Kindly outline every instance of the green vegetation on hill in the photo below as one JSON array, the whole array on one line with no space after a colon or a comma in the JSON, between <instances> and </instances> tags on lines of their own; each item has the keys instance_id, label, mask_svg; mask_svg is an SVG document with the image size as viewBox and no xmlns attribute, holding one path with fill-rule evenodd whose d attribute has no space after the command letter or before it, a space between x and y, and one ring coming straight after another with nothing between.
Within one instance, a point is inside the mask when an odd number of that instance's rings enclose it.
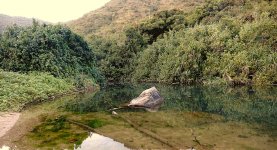
<instances>
[{"instance_id":1,"label":"green vegetation on hill","mask_svg":"<svg viewBox=\"0 0 277 150\"><path fill-rule=\"evenodd\" d=\"M0 36L0 75L0 111L11 110L20 110L27 104L77 89L92 87L103 82L103 75L109 82L153 82L187 84L199 83L204 84L220 84L241 85L256 84L260 85L277 84L277 1L259 0L254 1L246 0L209 0L192 5L187 5L190 1L183 4L181 0L177 0L173 6L180 9L170 9L167 5L173 1L158 0L143 6L144 13L148 10L149 14L142 16L142 12L138 10L122 18L118 14L111 18L112 22L107 26L103 27L93 26L86 20L82 20L89 26L84 26L85 32L77 30L85 37L86 41L80 36L74 33L68 28L61 25L41 25L34 21L32 26L26 27L12 26L6 29ZM113 0L98 11L101 19L101 11L110 9L114 13L122 14L121 9L114 7L123 2L131 5L123 8L128 10L138 3L145 3L148 1L123 0L125 1ZM105 29L114 30L111 35L100 35L100 33L111 33ZM135 21L130 23L118 23L119 20ZM202 4L196 9L192 10L195 6ZM193 11L185 11L186 7ZM145 21L138 20L146 17ZM89 17L87 14L84 18Z\"/></svg>"},{"instance_id":2,"label":"green vegetation on hill","mask_svg":"<svg viewBox=\"0 0 277 150\"><path fill-rule=\"evenodd\" d=\"M90 43L96 55L97 61L97 65L99 68L101 72L106 78L107 82L117 82L128 81L130 78L131 73L134 71L137 62L136 61L138 57L138 55L143 49L146 45L146 41L143 36L136 32L136 29L132 28L129 29L125 31L126 36L126 40L121 44L117 43L119 41L112 40L108 40L104 38L100 37L93 37L95 38L90 41Z\"/></svg>"},{"instance_id":3,"label":"green vegetation on hill","mask_svg":"<svg viewBox=\"0 0 277 150\"><path fill-rule=\"evenodd\" d=\"M189 12L194 9L194 8L203 4L204 0L110 0L106 5L101 8L94 11L89 12L79 19L68 22L67 25L75 32L85 37L88 37L95 34L96 35L104 37L110 37L111 35L117 37L117 41L122 38L121 33L128 28L128 25L132 25L139 24L141 20L146 18L150 18L156 13L160 11L174 9L179 9L185 12Z\"/></svg>"},{"instance_id":4,"label":"green vegetation on hill","mask_svg":"<svg viewBox=\"0 0 277 150\"><path fill-rule=\"evenodd\" d=\"M210 84L227 83L234 85L259 84L265 85L270 84L277 84L277 44L277 2L264 0L256 1L246 1L217 0L215 1L208 1L202 6L189 13L183 12L179 10L172 10L162 11L137 25L125 30L125 42L117 41L112 38L101 38L93 37L89 42L94 49L98 61L98 65L105 76L111 81L150 81L168 83L181 83L185 84L200 83Z\"/></svg>"}]
</instances>

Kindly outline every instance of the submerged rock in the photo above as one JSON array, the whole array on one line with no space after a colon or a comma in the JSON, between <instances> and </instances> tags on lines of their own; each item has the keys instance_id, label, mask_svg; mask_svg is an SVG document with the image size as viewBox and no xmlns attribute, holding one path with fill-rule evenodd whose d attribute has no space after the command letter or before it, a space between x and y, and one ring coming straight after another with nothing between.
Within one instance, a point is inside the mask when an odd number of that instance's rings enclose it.
<instances>
[{"instance_id":1,"label":"submerged rock","mask_svg":"<svg viewBox=\"0 0 277 150\"><path fill-rule=\"evenodd\" d=\"M131 101L128 105L128 107L135 108L144 108L148 110L149 111L157 111L164 101L163 96L162 98L158 90L154 87L151 88L144 91L136 98L132 100Z\"/></svg>"}]
</instances>

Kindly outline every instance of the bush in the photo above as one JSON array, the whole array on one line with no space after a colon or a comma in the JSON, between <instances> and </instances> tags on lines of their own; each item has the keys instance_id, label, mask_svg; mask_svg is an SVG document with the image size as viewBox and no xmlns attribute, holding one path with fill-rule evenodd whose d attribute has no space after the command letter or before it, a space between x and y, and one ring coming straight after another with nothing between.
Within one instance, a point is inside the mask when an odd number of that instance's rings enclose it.
<instances>
[{"instance_id":1,"label":"bush","mask_svg":"<svg viewBox=\"0 0 277 150\"><path fill-rule=\"evenodd\" d=\"M100 77L99 72L95 68L95 57L88 45L81 37L77 35L72 32L67 28L60 25L39 25L35 20L32 27L23 27L13 26L7 29L0 38L0 68L9 71L20 72L24 72L24 73L32 71L48 72L56 77L71 77L76 75L80 73L83 73L93 77L98 81Z\"/></svg>"},{"instance_id":2,"label":"bush","mask_svg":"<svg viewBox=\"0 0 277 150\"><path fill-rule=\"evenodd\" d=\"M137 57L137 54L140 53L146 44L146 42L142 35L134 28L128 28L125 32L125 34L126 38L124 43L116 43L116 41L112 39L105 39L97 37L95 37L91 40L92 46L96 55L97 61L97 65L102 73L108 81L113 82L120 82L129 81L130 77L130 75L134 69L135 65L135 61Z\"/></svg>"}]
</instances>

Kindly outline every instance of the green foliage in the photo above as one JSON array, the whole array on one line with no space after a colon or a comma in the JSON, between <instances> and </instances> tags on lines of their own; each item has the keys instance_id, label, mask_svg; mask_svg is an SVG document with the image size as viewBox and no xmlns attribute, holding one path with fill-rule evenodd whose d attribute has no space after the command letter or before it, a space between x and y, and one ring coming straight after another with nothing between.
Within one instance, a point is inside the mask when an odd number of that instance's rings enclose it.
<instances>
[{"instance_id":1,"label":"green foliage","mask_svg":"<svg viewBox=\"0 0 277 150\"><path fill-rule=\"evenodd\" d=\"M251 22L252 23L247 23L243 25L241 30L239 34L242 41L246 43L252 44L259 43L263 45L267 45L272 47L275 49L272 49L276 52L277 45L276 40L277 42L277 25L276 20L274 20L269 17L270 15L269 13L265 12L258 16L255 21Z\"/></svg>"},{"instance_id":2,"label":"green foliage","mask_svg":"<svg viewBox=\"0 0 277 150\"><path fill-rule=\"evenodd\" d=\"M105 77L107 81L119 81L125 78L124 77L124 76L127 71L128 67L127 68L128 63L127 62L133 59L129 56L133 54L134 53L129 53L124 51L123 47L118 45L113 41L103 39L99 38L101 39L94 39L94 42L93 47L94 47L97 60L97 64L100 70ZM96 44L96 41L100 41L98 42Z\"/></svg>"},{"instance_id":3,"label":"green foliage","mask_svg":"<svg viewBox=\"0 0 277 150\"><path fill-rule=\"evenodd\" d=\"M146 42L142 35L135 29L133 28L129 28L129 29L125 31L126 36L126 40L123 44L119 44L114 40L105 39L97 37L95 37L91 40L92 46L96 55L97 60L97 64L101 71L108 81L115 81L117 82L126 81L130 78L129 74L130 75L134 69L135 65L135 61L138 53L142 51L146 44Z\"/></svg>"},{"instance_id":4,"label":"green foliage","mask_svg":"<svg viewBox=\"0 0 277 150\"><path fill-rule=\"evenodd\" d=\"M222 83L222 79L234 85L241 84L277 84L276 73L277 62L276 57L277 26L276 21L270 13L266 12L259 14L251 21L240 23L240 19L227 15L221 19L214 22L214 18L207 23L206 19L217 15L227 7L235 5L243 6L250 3L242 4L229 1L208 1L204 6L200 8L194 13L185 17L187 19L200 12L207 12L200 16L194 24L187 20L189 25L198 24L191 27L187 27L181 30L174 30L168 33L163 34L163 38L159 39L143 51L139 57L137 63L138 64L133 73L133 81L151 81L171 83L184 83L188 84L202 82L209 84L216 83ZM275 5L271 3L266 4L270 6ZM266 10L270 10L267 5ZM219 80L215 83L213 80Z\"/></svg>"},{"instance_id":5,"label":"green foliage","mask_svg":"<svg viewBox=\"0 0 277 150\"><path fill-rule=\"evenodd\" d=\"M210 23L214 21L209 17L214 16L216 16L215 15L229 6L235 5L233 0L206 0L206 3L203 5L205 6L199 7L195 10L197 11L192 12L192 14L186 16L186 19L188 23L188 25L193 26L196 24L200 24L202 20L202 22L206 22ZM214 20L217 21L218 21L218 18ZM210 20L205 20L205 19L209 19Z\"/></svg>"},{"instance_id":6,"label":"green foliage","mask_svg":"<svg viewBox=\"0 0 277 150\"><path fill-rule=\"evenodd\" d=\"M8 71L23 72L35 71L48 72L57 77L69 77L74 76L80 73L90 75L88 76L94 77L98 82L101 78L100 74L95 68L95 57L88 45L81 37L77 35L72 32L67 28L60 25L39 25L35 20L32 27L23 27L13 26L9 28L4 32L0 38L0 68Z\"/></svg>"},{"instance_id":7,"label":"green foliage","mask_svg":"<svg viewBox=\"0 0 277 150\"><path fill-rule=\"evenodd\" d=\"M22 109L25 105L34 102L42 101L48 99L57 94L62 94L70 91L74 89L73 82L70 80L64 79L60 79L56 78L51 75L43 73L39 73L21 74L17 73L7 72L0 70L0 111L5 111L9 110L18 111Z\"/></svg>"},{"instance_id":8,"label":"green foliage","mask_svg":"<svg viewBox=\"0 0 277 150\"><path fill-rule=\"evenodd\" d=\"M276 9L274 9L277 5L276 1L223 0L207 0L205 4L190 13L186 13L180 10L168 10L159 12L149 19L144 21L137 25L126 30L125 35L126 39L124 45L114 40L101 39L99 43L92 43L92 47L97 47L95 52L99 61L98 65L105 76L111 81L145 81L171 83L179 83L190 84L194 83L217 84L228 83L232 85L259 84L276 84L277 64L276 56L277 42L277 25L276 21L277 15Z\"/></svg>"},{"instance_id":9,"label":"green foliage","mask_svg":"<svg viewBox=\"0 0 277 150\"><path fill-rule=\"evenodd\" d=\"M198 29L192 29L185 32L177 32L179 33L170 32L168 35L154 43L145 50L142 54L138 61L139 62L134 74L135 80L147 79L148 77L151 81L159 80L157 81L171 83L177 82L182 83L190 83L197 82L201 81L202 76L202 70L206 56L207 47L205 44L205 39L200 37L204 36L202 31L207 29L201 28Z\"/></svg>"},{"instance_id":10,"label":"green foliage","mask_svg":"<svg viewBox=\"0 0 277 150\"><path fill-rule=\"evenodd\" d=\"M99 89L99 85L97 84L96 84L95 80L86 75L83 75L82 74L75 76L75 78L73 80L73 84L76 89L86 91L94 91L95 89Z\"/></svg>"},{"instance_id":11,"label":"green foliage","mask_svg":"<svg viewBox=\"0 0 277 150\"><path fill-rule=\"evenodd\" d=\"M220 55L209 54L206 65L205 74L208 76L213 76L217 74L220 78L226 73L232 77L236 80L242 83L247 83L251 82L255 84L276 84L276 69L277 65L276 54L276 32L276 22L271 19L262 15L260 18L251 23L247 23L241 26L239 33L233 38L229 39L226 43L224 53L220 53Z\"/></svg>"},{"instance_id":12,"label":"green foliage","mask_svg":"<svg viewBox=\"0 0 277 150\"><path fill-rule=\"evenodd\" d=\"M148 40L148 43L151 44L155 41L161 36L163 36L163 34L170 31L171 30L179 30L185 28L186 25L185 20L184 12L183 11L175 10L170 10L168 11L162 11L154 15L153 18L144 22L139 25L139 30L143 36L144 35Z\"/></svg>"}]
</instances>

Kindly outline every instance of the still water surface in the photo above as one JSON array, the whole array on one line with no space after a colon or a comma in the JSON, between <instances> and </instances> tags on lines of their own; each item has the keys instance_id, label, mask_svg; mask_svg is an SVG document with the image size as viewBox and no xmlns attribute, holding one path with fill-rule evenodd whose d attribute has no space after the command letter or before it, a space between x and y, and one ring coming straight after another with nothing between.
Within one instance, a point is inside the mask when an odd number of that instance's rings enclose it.
<instances>
[{"instance_id":1,"label":"still water surface","mask_svg":"<svg viewBox=\"0 0 277 150\"><path fill-rule=\"evenodd\" d=\"M155 84L145 84L143 85L135 85L113 86L109 87L98 92L92 96L82 96L66 104L65 105L65 110L83 113L103 111L116 107L128 102L139 95L144 90L152 86L156 86L166 101L159 111L169 111L167 110L178 111L202 112L221 115L227 120L243 121L247 122L264 124L273 127L277 127L277 87L242 87L238 88L222 87L187 86L175 86Z\"/></svg>"},{"instance_id":2,"label":"still water surface","mask_svg":"<svg viewBox=\"0 0 277 150\"><path fill-rule=\"evenodd\" d=\"M17 141L17 146L31 144L32 146L41 148L50 147L67 148L84 150L88 147L97 147L97 149L108 149L108 146L115 144L119 146L118 149L151 149L170 149L172 148L136 130L129 124L119 119L112 116L107 110L123 105L139 95L145 89L155 86L164 98L165 102L158 112L149 112L142 110L121 109L116 112L122 116L130 120L141 128L145 129L165 140L179 149L186 149L190 148L203 149L262 149L273 150L277 149L277 87L247 87L233 88L222 86L209 87L207 86L176 86L156 84L142 84L138 85L111 86L96 92L98 93L82 95L72 98L68 98L41 105L40 110L47 105L54 105L58 110L54 115L61 114L89 125L90 123L103 135L108 136L103 138L97 134L87 137L87 131L81 130L78 127L58 122L58 126L50 122L44 124L39 126L21 141ZM100 141L94 138L99 137ZM66 140L59 140L64 137Z\"/></svg>"},{"instance_id":3,"label":"still water surface","mask_svg":"<svg viewBox=\"0 0 277 150\"><path fill-rule=\"evenodd\" d=\"M110 150L116 150L114 149L121 150L130 150L124 146L124 144L117 142L110 138L94 133L90 132L89 138L88 136L86 139L80 144L82 145L76 145L74 146L74 150L89 150L96 149L94 150L101 148L101 149Z\"/></svg>"}]
</instances>

